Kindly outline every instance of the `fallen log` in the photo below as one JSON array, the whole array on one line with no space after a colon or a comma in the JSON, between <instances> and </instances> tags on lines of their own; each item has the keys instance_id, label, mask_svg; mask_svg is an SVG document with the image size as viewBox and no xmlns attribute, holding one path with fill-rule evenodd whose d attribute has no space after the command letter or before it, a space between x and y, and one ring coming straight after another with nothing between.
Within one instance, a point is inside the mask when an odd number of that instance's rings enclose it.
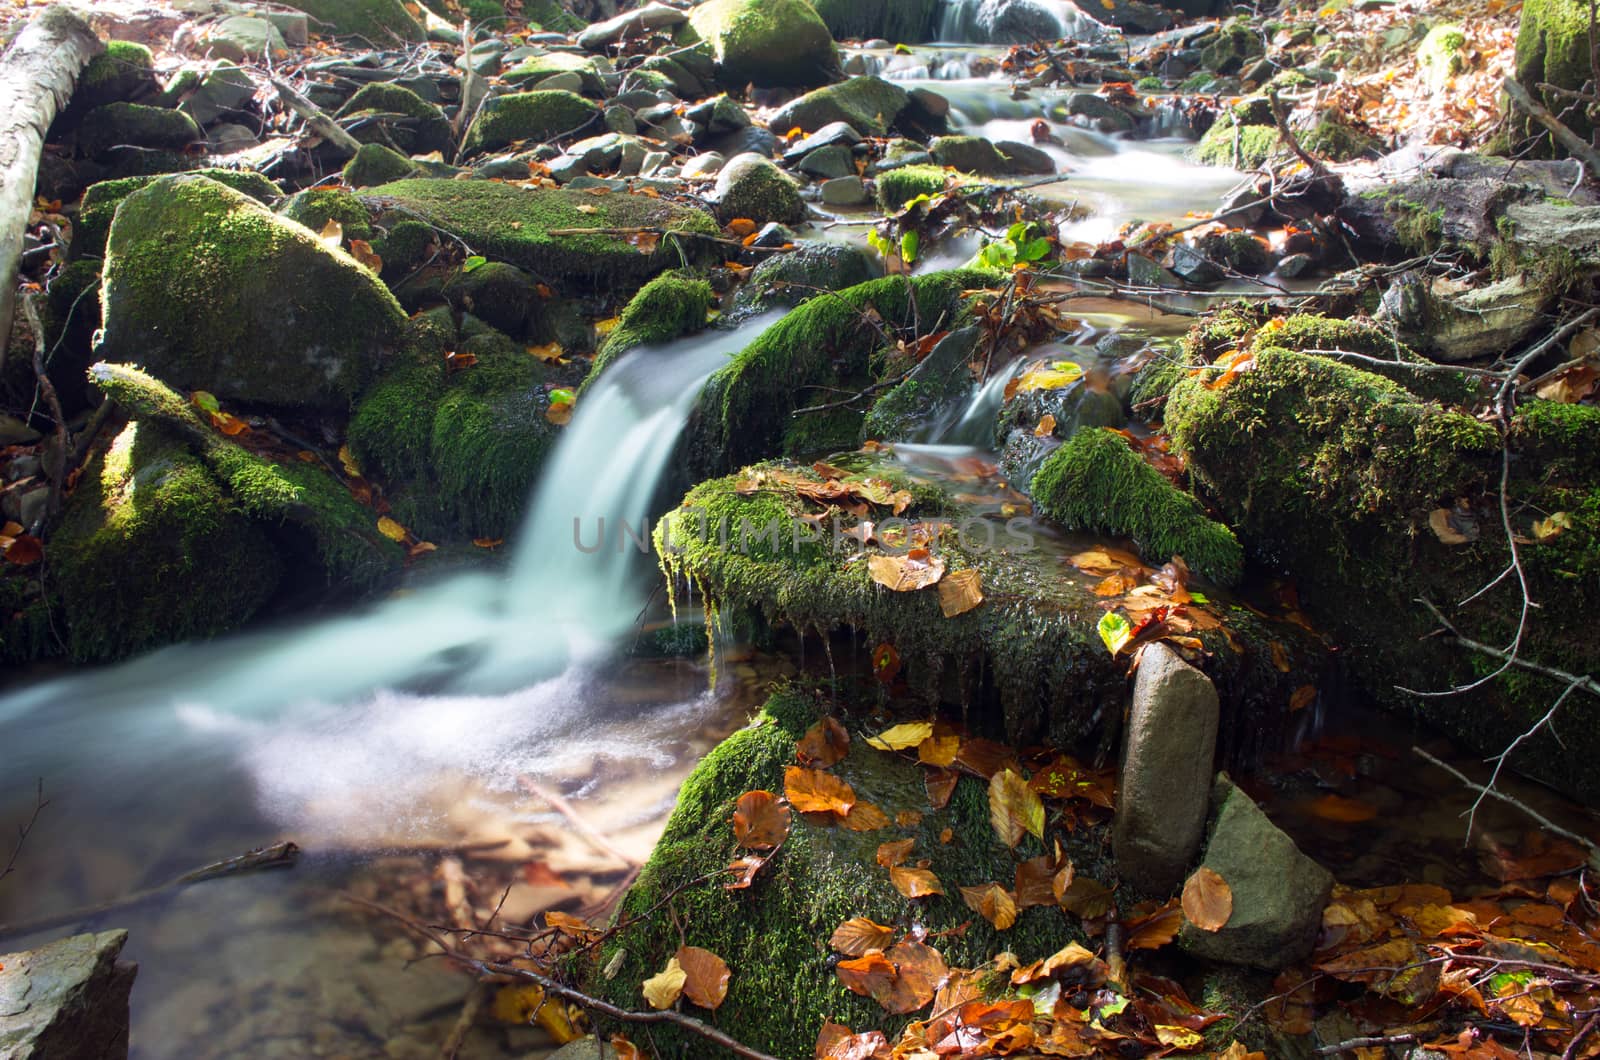
<instances>
[{"instance_id":1,"label":"fallen log","mask_svg":"<svg viewBox=\"0 0 1600 1060\"><path fill-rule=\"evenodd\" d=\"M32 210L37 171L45 133L60 110L68 103L82 69L105 47L90 27L76 12L56 4L37 15L20 32L0 61L0 172L0 338L9 336L13 319L18 271L27 224Z\"/></svg>"}]
</instances>

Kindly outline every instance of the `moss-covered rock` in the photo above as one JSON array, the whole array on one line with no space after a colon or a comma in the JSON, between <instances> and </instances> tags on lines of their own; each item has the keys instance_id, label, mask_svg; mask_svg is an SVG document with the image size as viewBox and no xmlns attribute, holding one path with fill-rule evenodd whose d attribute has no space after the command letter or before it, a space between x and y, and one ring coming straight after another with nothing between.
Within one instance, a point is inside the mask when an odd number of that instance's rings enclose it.
<instances>
[{"instance_id":1,"label":"moss-covered rock","mask_svg":"<svg viewBox=\"0 0 1600 1060\"><path fill-rule=\"evenodd\" d=\"M1527 91L1563 120L1580 138L1589 139L1595 124L1584 107L1570 107L1570 99L1539 90L1540 83L1571 91L1580 91L1593 74L1590 52L1590 9L1585 0L1526 0L1522 7L1515 52L1515 77ZM1555 145L1548 132L1530 118L1518 116L1514 120L1521 135L1526 138L1538 137L1547 156L1565 153Z\"/></svg>"},{"instance_id":2,"label":"moss-covered rock","mask_svg":"<svg viewBox=\"0 0 1600 1060\"><path fill-rule=\"evenodd\" d=\"M1242 573L1243 553L1236 536L1224 525L1209 518L1194 498L1182 492L1140 456L1118 434L1101 428L1081 431L1050 455L1033 479L1030 491L1039 511L1067 528L1132 538L1145 558L1159 565L1174 555L1183 557L1192 570L1226 587L1237 583Z\"/></svg>"},{"instance_id":3,"label":"moss-covered rock","mask_svg":"<svg viewBox=\"0 0 1600 1060\"><path fill-rule=\"evenodd\" d=\"M862 40L883 39L898 43L919 43L937 39L942 5L936 0L815 0L814 7L834 38Z\"/></svg>"},{"instance_id":4,"label":"moss-covered rock","mask_svg":"<svg viewBox=\"0 0 1600 1060\"><path fill-rule=\"evenodd\" d=\"M593 97L603 96L605 87L593 58L571 52L551 51L529 56L503 72L501 78L505 83L516 86L537 84L544 79L564 73L576 73L582 81L582 94Z\"/></svg>"},{"instance_id":5,"label":"moss-covered rock","mask_svg":"<svg viewBox=\"0 0 1600 1060\"><path fill-rule=\"evenodd\" d=\"M702 329L706 323L706 314L716 299L711 287L704 278L689 273L669 272L653 279L637 292L621 313L618 325L605 339L583 384L585 390L598 378L608 365L623 353L638 346L667 342Z\"/></svg>"},{"instance_id":6,"label":"moss-covered rock","mask_svg":"<svg viewBox=\"0 0 1600 1060\"><path fill-rule=\"evenodd\" d=\"M773 222L794 224L804 219L806 210L795 181L764 156L750 152L733 157L719 172L716 186L718 218L726 222L740 217L762 224Z\"/></svg>"},{"instance_id":7,"label":"moss-covered rock","mask_svg":"<svg viewBox=\"0 0 1600 1060\"><path fill-rule=\"evenodd\" d=\"M1382 143L1377 137L1339 122L1324 118L1309 129L1298 133L1298 141L1305 150L1316 156L1340 163L1349 162L1381 151Z\"/></svg>"},{"instance_id":8,"label":"moss-covered rock","mask_svg":"<svg viewBox=\"0 0 1600 1060\"><path fill-rule=\"evenodd\" d=\"M935 138L929 145L930 154L938 165L952 168L965 172L983 175L998 175L1015 171L1011 161L989 140L980 136L962 135L952 135Z\"/></svg>"},{"instance_id":9,"label":"moss-covered rock","mask_svg":"<svg viewBox=\"0 0 1600 1060\"><path fill-rule=\"evenodd\" d=\"M514 264L549 282L635 284L671 266L710 260L714 246L698 239L674 237L673 233L719 234L720 229L710 216L654 197L617 192L600 196L562 189L529 189L488 181L418 178L371 188L369 201L381 203L407 217L422 219L464 240L477 253ZM656 228L665 232L655 253L645 254L623 237L602 233L552 236L550 230L626 228Z\"/></svg>"},{"instance_id":10,"label":"moss-covered rock","mask_svg":"<svg viewBox=\"0 0 1600 1060\"><path fill-rule=\"evenodd\" d=\"M775 453L802 451L784 442L796 409L808 404L809 388L836 387L845 392L857 391L874 381L869 356L883 344L885 334L917 326L951 328L963 315L961 291L986 285L992 274L976 271L950 271L914 277L890 277L819 296L799 306L769 328L713 376L702 391L686 429L689 466L700 475L716 474ZM842 412L859 438L860 412L843 408Z\"/></svg>"},{"instance_id":11,"label":"moss-covered rock","mask_svg":"<svg viewBox=\"0 0 1600 1060\"><path fill-rule=\"evenodd\" d=\"M1224 75L1238 73L1246 62L1263 54L1265 49L1259 30L1248 19L1238 18L1222 25L1201 51L1201 62L1206 69Z\"/></svg>"},{"instance_id":12,"label":"moss-covered rock","mask_svg":"<svg viewBox=\"0 0 1600 1060\"><path fill-rule=\"evenodd\" d=\"M330 221L338 221L346 239L371 239L373 231L368 210L350 191L340 188L318 188L297 192L278 207L279 215L320 233Z\"/></svg>"},{"instance_id":13,"label":"moss-covered rock","mask_svg":"<svg viewBox=\"0 0 1600 1060\"><path fill-rule=\"evenodd\" d=\"M354 122L343 121L359 141L382 143L408 155L438 151L448 153L454 145L449 121L441 109L403 86L383 83L370 83L358 90L334 116L339 119L359 119Z\"/></svg>"},{"instance_id":14,"label":"moss-covered rock","mask_svg":"<svg viewBox=\"0 0 1600 1060\"><path fill-rule=\"evenodd\" d=\"M105 50L90 61L80 76L73 96L72 107L88 109L115 102L125 102L152 95L159 91L154 72L153 54L145 45L130 41L112 40L106 43Z\"/></svg>"},{"instance_id":15,"label":"moss-covered rock","mask_svg":"<svg viewBox=\"0 0 1600 1060\"><path fill-rule=\"evenodd\" d=\"M489 262L469 271L459 269L446 280L442 292L447 302L465 312L470 313L508 335L515 337L531 337L538 325L541 315L537 284L525 271L504 262Z\"/></svg>"},{"instance_id":16,"label":"moss-covered rock","mask_svg":"<svg viewBox=\"0 0 1600 1060\"><path fill-rule=\"evenodd\" d=\"M353 188L365 188L405 179L418 173L419 167L407 157L390 148L378 143L367 143L362 145L343 167L341 174L344 183Z\"/></svg>"},{"instance_id":17,"label":"moss-covered rock","mask_svg":"<svg viewBox=\"0 0 1600 1060\"><path fill-rule=\"evenodd\" d=\"M828 938L843 921L860 915L888 925L921 923L951 967L975 967L1003 949L1026 962L1044 957L1084 935L1059 909L1028 907L1013 927L1000 933L966 907L957 888L1012 878L1016 858L1045 853L1031 836L1015 854L998 843L988 822L987 787L980 779L962 778L945 809L929 807L919 766L853 739L848 756L830 770L891 817L904 810L920 814L917 825L862 832L806 821L797 813L788 839L748 889L726 890L723 869L737 855L729 822L738 797L749 790L784 791L784 768L795 763L796 741L820 711L817 701L787 687L776 692L754 724L730 737L709 754L684 783L664 834L617 913L624 928L605 942L586 971L588 989L624 1009L641 1007L641 982L660 971L681 944L700 946L721 956L733 970L726 999L714 1014L694 1013L733 1033L744 1044L784 1057L810 1056L823 1021L859 1027L886 1025L880 1004L849 992L834 975ZM915 902L899 896L874 858L879 843L914 836L914 858L927 858L947 893ZM1080 876L1110 878L1105 854L1094 845L1102 830L1089 827L1069 837L1070 854ZM673 1058L706 1056L701 1040L659 1030L651 1032L656 1055ZM684 936L660 905L669 895ZM600 972L615 960L614 975ZM954 841L940 841L947 828Z\"/></svg>"},{"instance_id":18,"label":"moss-covered rock","mask_svg":"<svg viewBox=\"0 0 1600 1060\"><path fill-rule=\"evenodd\" d=\"M739 308L763 309L781 306L791 307L822 293L841 289L870 281L880 271L861 248L847 243L805 242L789 253L772 256L753 269L747 281L738 291L735 301Z\"/></svg>"},{"instance_id":19,"label":"moss-covered rock","mask_svg":"<svg viewBox=\"0 0 1600 1060\"><path fill-rule=\"evenodd\" d=\"M283 569L264 532L249 521L199 460L180 441L154 424L133 423L123 430L106 451L91 460L64 510L62 521L50 543L71 655L81 661L119 658L181 640L209 637L237 627L256 613L277 588Z\"/></svg>"},{"instance_id":20,"label":"moss-covered rock","mask_svg":"<svg viewBox=\"0 0 1600 1060\"><path fill-rule=\"evenodd\" d=\"M522 7L522 16L543 30L564 33L575 33L585 28L585 22L562 6L559 0L524 0Z\"/></svg>"},{"instance_id":21,"label":"moss-covered rock","mask_svg":"<svg viewBox=\"0 0 1600 1060\"><path fill-rule=\"evenodd\" d=\"M148 175L102 181L91 186L85 191L79 206L79 214L73 230L73 256L99 256L104 252L105 242L117 206L131 193L146 186L158 178ZM270 204L282 195L282 189L267 177L253 171L209 168L192 171L192 175L206 177L224 184L263 203Z\"/></svg>"},{"instance_id":22,"label":"moss-covered rock","mask_svg":"<svg viewBox=\"0 0 1600 1060\"><path fill-rule=\"evenodd\" d=\"M422 42L427 38L423 25L408 12L400 0L287 0L289 6L306 13L311 19L312 32L325 35L361 37L379 47L389 46L397 41Z\"/></svg>"},{"instance_id":23,"label":"moss-covered rock","mask_svg":"<svg viewBox=\"0 0 1600 1060\"><path fill-rule=\"evenodd\" d=\"M492 150L525 141L540 142L573 136L598 123L602 112L598 106L575 93L558 90L536 90L493 97L481 107L469 130L463 146L463 153Z\"/></svg>"},{"instance_id":24,"label":"moss-covered rock","mask_svg":"<svg viewBox=\"0 0 1600 1060\"><path fill-rule=\"evenodd\" d=\"M1396 708L1422 715L1481 752L1497 753L1544 714L1560 689L1554 682L1517 673L1454 697L1409 697L1395 687L1440 690L1486 675L1500 664L1428 636L1437 623L1417 600L1426 598L1443 607L1474 597L1451 614L1464 633L1486 643L1508 644L1516 632L1522 601L1514 578L1477 593L1509 564L1498 512L1501 441L1493 427L1354 366L1271 346L1256 350L1253 367L1223 388L1207 389L1202 378L1183 378L1168 398L1165 421L1194 478L1255 556L1293 572L1307 611L1348 651L1350 668L1373 695ZM1595 643L1563 617L1594 605L1600 572L1591 550L1600 537L1600 488L1583 461L1514 461L1508 488L1516 527L1523 535L1539 513L1567 511L1572 526L1542 543L1523 544L1520 555L1533 599L1544 606L1531 614L1520 643L1525 656L1584 673L1600 663ZM1547 731L1523 746L1513 765L1585 799L1600 797L1600 742L1590 706L1573 698L1559 742ZM1446 545L1429 525L1434 512L1467 504L1466 526L1477 536L1464 543Z\"/></svg>"},{"instance_id":25,"label":"moss-covered rock","mask_svg":"<svg viewBox=\"0 0 1600 1060\"><path fill-rule=\"evenodd\" d=\"M910 102L909 94L898 85L874 76L857 76L840 83L820 88L801 96L782 107L769 122L769 129L782 136L796 127L809 134L835 121L844 121L863 136L883 137Z\"/></svg>"},{"instance_id":26,"label":"moss-covered rock","mask_svg":"<svg viewBox=\"0 0 1600 1060\"><path fill-rule=\"evenodd\" d=\"M1193 150L1195 160L1206 165L1246 169L1259 167L1281 148L1281 138L1275 127L1268 125L1239 125L1230 114L1224 113L1204 134Z\"/></svg>"},{"instance_id":27,"label":"moss-covered rock","mask_svg":"<svg viewBox=\"0 0 1600 1060\"><path fill-rule=\"evenodd\" d=\"M174 386L207 390L223 398L274 405L332 408L345 407L371 376L401 334L406 315L379 279L345 253L327 248L305 227L280 218L252 199L206 177L166 176L125 198L117 211L109 235L103 282L103 337L97 352L103 359L141 364Z\"/></svg>"},{"instance_id":28,"label":"moss-covered rock","mask_svg":"<svg viewBox=\"0 0 1600 1060\"><path fill-rule=\"evenodd\" d=\"M704 42L718 66L718 76L725 84L742 87L747 84L780 87L824 84L836 75L838 64L831 34L808 0L707 0L693 8L680 36L683 43Z\"/></svg>"},{"instance_id":29,"label":"moss-covered rock","mask_svg":"<svg viewBox=\"0 0 1600 1060\"><path fill-rule=\"evenodd\" d=\"M1418 46L1417 53L1418 66L1435 92L1444 91L1450 78L1462 72L1465 66L1466 35L1459 26L1442 23L1433 27Z\"/></svg>"},{"instance_id":30,"label":"moss-covered rock","mask_svg":"<svg viewBox=\"0 0 1600 1060\"><path fill-rule=\"evenodd\" d=\"M122 147L160 151L182 152L192 144L204 142L205 136L193 119L181 111L126 102L115 102L96 108L85 115L76 133L78 152L89 157L105 157Z\"/></svg>"},{"instance_id":31,"label":"moss-covered rock","mask_svg":"<svg viewBox=\"0 0 1600 1060\"><path fill-rule=\"evenodd\" d=\"M906 202L923 194L934 195L943 191L951 174L940 166L913 164L880 173L876 179L878 202L888 212L898 211Z\"/></svg>"}]
</instances>

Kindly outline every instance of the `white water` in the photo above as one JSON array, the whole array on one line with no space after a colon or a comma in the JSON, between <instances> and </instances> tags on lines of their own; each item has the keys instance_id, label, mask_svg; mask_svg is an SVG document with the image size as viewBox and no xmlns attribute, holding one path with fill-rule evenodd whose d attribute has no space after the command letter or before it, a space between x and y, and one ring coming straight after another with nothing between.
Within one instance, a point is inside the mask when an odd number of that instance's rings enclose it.
<instances>
[{"instance_id":1,"label":"white water","mask_svg":"<svg viewBox=\"0 0 1600 1060\"><path fill-rule=\"evenodd\" d=\"M946 0L940 27L940 40L947 43L1030 43L1035 40L1095 40L1107 34L1106 27L1069 0Z\"/></svg>"}]
</instances>

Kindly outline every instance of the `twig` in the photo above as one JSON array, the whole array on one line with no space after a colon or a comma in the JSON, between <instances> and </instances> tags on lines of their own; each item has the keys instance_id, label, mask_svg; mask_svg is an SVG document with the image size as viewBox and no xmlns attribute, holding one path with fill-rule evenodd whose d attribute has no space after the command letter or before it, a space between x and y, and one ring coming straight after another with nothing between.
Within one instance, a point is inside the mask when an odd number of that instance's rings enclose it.
<instances>
[{"instance_id":1,"label":"twig","mask_svg":"<svg viewBox=\"0 0 1600 1060\"><path fill-rule=\"evenodd\" d=\"M518 783L524 790L548 803L568 820L580 834L598 849L617 859L630 868L637 868L640 864L638 859L620 850L610 840L588 823L566 799L558 793L546 789L526 776L519 776Z\"/></svg>"},{"instance_id":2,"label":"twig","mask_svg":"<svg viewBox=\"0 0 1600 1060\"><path fill-rule=\"evenodd\" d=\"M0 869L0 880L4 879L13 872L20 853L41 812L49 803L43 796L43 782L42 777L37 781L36 802L27 822L18 827L18 837L3 869Z\"/></svg>"},{"instance_id":3,"label":"twig","mask_svg":"<svg viewBox=\"0 0 1600 1060\"><path fill-rule=\"evenodd\" d=\"M463 1002L461 1011L456 1022L441 1048L441 1060L455 1060L477 1020L487 1003L490 993L490 984L488 980L480 978L469 992Z\"/></svg>"},{"instance_id":4,"label":"twig","mask_svg":"<svg viewBox=\"0 0 1600 1060\"><path fill-rule=\"evenodd\" d=\"M1600 176L1600 153L1536 100L1515 78L1509 77L1504 80L1502 88L1514 103L1550 132L1554 138L1575 158L1581 161L1594 176Z\"/></svg>"},{"instance_id":5,"label":"twig","mask_svg":"<svg viewBox=\"0 0 1600 1060\"><path fill-rule=\"evenodd\" d=\"M354 137L335 122L313 102L276 75L267 74L267 78L287 107L301 117L323 139L347 155L355 155L362 145Z\"/></svg>"},{"instance_id":6,"label":"twig","mask_svg":"<svg viewBox=\"0 0 1600 1060\"><path fill-rule=\"evenodd\" d=\"M453 947L440 935L405 914L376 902L346 893L346 899L396 920L414 933L433 943L447 959L481 975L501 975L532 982L544 989L546 993L623 1022L646 1024L670 1023L750 1060L777 1060L777 1058L743 1044L725 1033L698 1020L671 1009L649 1012L632 1011L623 1009L532 970L498 962L479 960Z\"/></svg>"},{"instance_id":7,"label":"twig","mask_svg":"<svg viewBox=\"0 0 1600 1060\"><path fill-rule=\"evenodd\" d=\"M1600 847L1588 838L1561 827L1521 801L1492 787L1477 784L1460 771L1420 747L1414 746L1412 750L1414 754L1450 773L1468 788L1480 793L1480 797L1493 797L1525 813L1549 832L1576 843L1589 851L1590 864L1600 868Z\"/></svg>"},{"instance_id":8,"label":"twig","mask_svg":"<svg viewBox=\"0 0 1600 1060\"><path fill-rule=\"evenodd\" d=\"M1591 1016L1576 1032L1561 1056L1561 1060L1573 1060L1578 1054L1578 1050L1581 1044L1595 1028L1600 1016Z\"/></svg>"},{"instance_id":9,"label":"twig","mask_svg":"<svg viewBox=\"0 0 1600 1060\"><path fill-rule=\"evenodd\" d=\"M1495 408L1508 423L1510 414L1509 399L1516 387L1516 381L1531 364L1576 331L1600 315L1600 308L1590 308L1567 322L1527 351L1506 374L1505 378L1495 396Z\"/></svg>"},{"instance_id":10,"label":"twig","mask_svg":"<svg viewBox=\"0 0 1600 1060\"><path fill-rule=\"evenodd\" d=\"M44 465L51 483L47 506L47 515L52 516L60 510L64 482L72 449L64 412L57 392L49 377L45 362L45 331L36 304L37 294L29 293L21 300L24 316L34 337L32 364L37 384L54 420L57 449L53 459L47 459Z\"/></svg>"},{"instance_id":11,"label":"twig","mask_svg":"<svg viewBox=\"0 0 1600 1060\"><path fill-rule=\"evenodd\" d=\"M1405 1033L1388 1036L1374 1036L1353 1038L1334 1044L1319 1047L1315 1050L1317 1055L1328 1056L1337 1055L1359 1049L1389 1045L1410 1043L1419 1041L1422 1037L1416 1033Z\"/></svg>"}]
</instances>

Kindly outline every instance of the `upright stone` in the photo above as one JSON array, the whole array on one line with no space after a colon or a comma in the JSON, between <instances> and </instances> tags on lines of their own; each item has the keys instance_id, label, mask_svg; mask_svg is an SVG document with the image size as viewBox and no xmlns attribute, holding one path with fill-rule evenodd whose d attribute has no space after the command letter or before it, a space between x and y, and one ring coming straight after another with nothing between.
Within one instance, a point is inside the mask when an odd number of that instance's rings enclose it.
<instances>
[{"instance_id":1,"label":"upright stone","mask_svg":"<svg viewBox=\"0 0 1600 1060\"><path fill-rule=\"evenodd\" d=\"M1147 890L1166 893L1181 881L1203 839L1219 713L1218 695L1211 681L1165 644L1157 642L1145 649L1136 678L1113 834L1113 846L1121 877Z\"/></svg>"},{"instance_id":2,"label":"upright stone","mask_svg":"<svg viewBox=\"0 0 1600 1060\"><path fill-rule=\"evenodd\" d=\"M1202 865L1221 876L1232 893L1232 911L1226 923L1215 933L1185 923L1179 941L1186 951L1206 959L1275 970L1297 962L1312 952L1334 881L1332 875L1298 849L1291 838L1273 824L1248 795L1234 785L1225 775L1218 775L1211 797L1217 808Z\"/></svg>"},{"instance_id":3,"label":"upright stone","mask_svg":"<svg viewBox=\"0 0 1600 1060\"><path fill-rule=\"evenodd\" d=\"M10 1060L111 1060L128 1055L129 997L138 965L116 960L127 939L126 930L72 936L33 950L0 956L0 1055Z\"/></svg>"}]
</instances>

